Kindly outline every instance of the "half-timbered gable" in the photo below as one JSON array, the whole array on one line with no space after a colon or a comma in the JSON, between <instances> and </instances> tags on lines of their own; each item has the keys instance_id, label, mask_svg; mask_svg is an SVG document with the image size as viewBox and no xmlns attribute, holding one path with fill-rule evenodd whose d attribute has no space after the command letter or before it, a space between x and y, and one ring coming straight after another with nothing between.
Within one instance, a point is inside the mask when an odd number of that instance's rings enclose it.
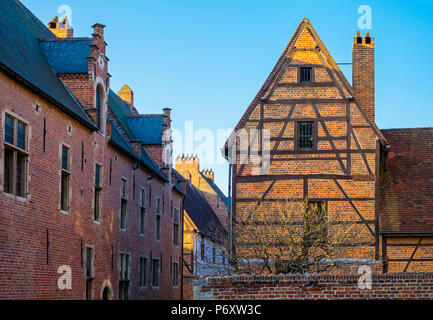
<instances>
[{"instance_id":1,"label":"half-timbered gable","mask_svg":"<svg viewBox=\"0 0 433 320\"><path fill-rule=\"evenodd\" d=\"M306 199L315 202L324 202L327 209L327 218L331 224L352 224L353 242L347 245L350 250L342 249L342 258L365 259L379 259L378 219L375 208L378 179L377 170L381 144L386 141L372 120L366 113L357 95L320 39L308 19L303 19L270 75L240 120L226 146L227 155L235 154L233 150L236 145L236 157L232 167L233 191L233 234L236 250L247 250L254 246L254 241L242 227L242 223L257 207L270 214L277 203L288 200L299 203ZM374 38L355 38L354 45L374 46ZM246 131L249 137L248 147L241 143ZM245 162L245 151L249 156Z\"/></svg>"}]
</instances>

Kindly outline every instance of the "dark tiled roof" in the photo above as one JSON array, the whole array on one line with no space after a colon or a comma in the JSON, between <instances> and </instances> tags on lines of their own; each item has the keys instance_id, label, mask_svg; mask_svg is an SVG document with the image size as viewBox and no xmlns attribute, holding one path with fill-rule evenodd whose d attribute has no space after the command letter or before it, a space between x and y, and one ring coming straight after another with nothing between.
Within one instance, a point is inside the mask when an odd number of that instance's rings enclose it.
<instances>
[{"instance_id":1,"label":"dark tiled roof","mask_svg":"<svg viewBox=\"0 0 433 320\"><path fill-rule=\"evenodd\" d=\"M188 181L186 184L186 196L184 204L184 208L189 217L190 217L199 230L198 231L203 234L216 240L221 239L226 236L226 232L213 210L202 193L190 183Z\"/></svg>"},{"instance_id":2,"label":"dark tiled roof","mask_svg":"<svg viewBox=\"0 0 433 320\"><path fill-rule=\"evenodd\" d=\"M93 43L93 39L83 38L76 38L72 39L56 40L57 41L49 40L41 40L40 44L49 62L57 74L72 73L88 73L88 60L87 58L91 56L91 51L90 47Z\"/></svg>"},{"instance_id":3,"label":"dark tiled roof","mask_svg":"<svg viewBox=\"0 0 433 320\"><path fill-rule=\"evenodd\" d=\"M162 144L163 127L164 119L163 115L146 115L142 116L136 116L128 117L127 121L132 131L134 131L137 140L145 144Z\"/></svg>"},{"instance_id":4,"label":"dark tiled roof","mask_svg":"<svg viewBox=\"0 0 433 320\"><path fill-rule=\"evenodd\" d=\"M6 70L33 87L41 93L55 101L63 110L84 123L89 127L94 128L93 124L87 115L81 107L68 91L56 74L47 59L39 43L38 39L42 38L47 39L54 39L55 37L33 14L18 1L14 0L1 0L0 11L0 66L6 67Z\"/></svg>"},{"instance_id":5,"label":"dark tiled roof","mask_svg":"<svg viewBox=\"0 0 433 320\"><path fill-rule=\"evenodd\" d=\"M127 104L115 93L110 89L108 96L108 105L111 111L119 122L123 128L130 139L131 140L135 140L135 134L130 128L127 121L128 116L132 115L132 112Z\"/></svg>"},{"instance_id":6,"label":"dark tiled roof","mask_svg":"<svg viewBox=\"0 0 433 320\"><path fill-rule=\"evenodd\" d=\"M231 204L231 200L230 198L225 196L225 195L221 190L212 180L208 178L201 172L200 173L201 175L205 180L211 187L216 193L221 200L230 208Z\"/></svg>"},{"instance_id":7,"label":"dark tiled roof","mask_svg":"<svg viewBox=\"0 0 433 320\"><path fill-rule=\"evenodd\" d=\"M167 178L145 150L142 148L141 152L141 156L140 158L134 150L120 132L116 126L112 125L111 132L111 137L110 142L118 148L119 148L126 153L131 157L137 160L140 160L142 164L144 164L151 172L155 174L160 178L165 181L167 181Z\"/></svg>"},{"instance_id":8,"label":"dark tiled roof","mask_svg":"<svg viewBox=\"0 0 433 320\"><path fill-rule=\"evenodd\" d=\"M163 115L134 115L130 108L117 94L110 90L108 98L108 102L110 109L121 124L125 131L131 141L139 141L145 144L162 144L163 123L164 121Z\"/></svg>"},{"instance_id":9,"label":"dark tiled roof","mask_svg":"<svg viewBox=\"0 0 433 320\"><path fill-rule=\"evenodd\" d=\"M380 228L382 233L433 233L433 128L422 128L420 129L401 129L381 130L391 147L386 162L387 170L381 170L379 203L380 217Z\"/></svg>"}]
</instances>

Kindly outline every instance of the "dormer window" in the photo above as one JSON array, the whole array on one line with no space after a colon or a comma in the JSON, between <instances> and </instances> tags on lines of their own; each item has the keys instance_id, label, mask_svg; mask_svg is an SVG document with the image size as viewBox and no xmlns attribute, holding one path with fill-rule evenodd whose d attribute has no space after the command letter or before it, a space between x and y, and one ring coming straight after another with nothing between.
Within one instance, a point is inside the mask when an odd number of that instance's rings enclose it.
<instances>
[{"instance_id":1,"label":"dormer window","mask_svg":"<svg viewBox=\"0 0 433 320\"><path fill-rule=\"evenodd\" d=\"M312 68L310 67L304 67L300 68L300 82L312 82Z\"/></svg>"}]
</instances>

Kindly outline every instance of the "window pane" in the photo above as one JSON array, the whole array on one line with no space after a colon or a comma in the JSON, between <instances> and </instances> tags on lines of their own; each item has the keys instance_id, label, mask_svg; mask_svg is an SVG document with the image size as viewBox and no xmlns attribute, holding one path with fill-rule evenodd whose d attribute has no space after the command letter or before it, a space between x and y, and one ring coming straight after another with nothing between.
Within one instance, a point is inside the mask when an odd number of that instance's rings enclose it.
<instances>
[{"instance_id":1,"label":"window pane","mask_svg":"<svg viewBox=\"0 0 433 320\"><path fill-rule=\"evenodd\" d=\"M161 218L158 214L156 221L156 239L159 240L160 240L161 228Z\"/></svg>"},{"instance_id":2,"label":"window pane","mask_svg":"<svg viewBox=\"0 0 433 320\"><path fill-rule=\"evenodd\" d=\"M142 207L146 207L146 193L145 189L141 189L141 205Z\"/></svg>"},{"instance_id":3,"label":"window pane","mask_svg":"<svg viewBox=\"0 0 433 320\"><path fill-rule=\"evenodd\" d=\"M179 246L179 224L175 223L173 225L173 244L177 246L178 244Z\"/></svg>"},{"instance_id":4,"label":"window pane","mask_svg":"<svg viewBox=\"0 0 433 320\"><path fill-rule=\"evenodd\" d=\"M158 197L157 199L157 205L156 210L157 214L160 214L160 209L161 201Z\"/></svg>"},{"instance_id":5,"label":"window pane","mask_svg":"<svg viewBox=\"0 0 433 320\"><path fill-rule=\"evenodd\" d=\"M100 175L101 167L98 165L96 165L95 168L95 186L100 187Z\"/></svg>"},{"instance_id":6,"label":"window pane","mask_svg":"<svg viewBox=\"0 0 433 320\"><path fill-rule=\"evenodd\" d=\"M91 277L92 275L92 249L90 248L86 248L86 275L87 277Z\"/></svg>"},{"instance_id":7,"label":"window pane","mask_svg":"<svg viewBox=\"0 0 433 320\"><path fill-rule=\"evenodd\" d=\"M173 282L173 286L178 286L178 280L179 268L178 263L174 262L173 265L173 272L172 276Z\"/></svg>"},{"instance_id":8,"label":"window pane","mask_svg":"<svg viewBox=\"0 0 433 320\"><path fill-rule=\"evenodd\" d=\"M127 196L127 192L126 187L127 181L124 179L122 179L121 182L121 196L124 198L128 197Z\"/></svg>"},{"instance_id":9,"label":"window pane","mask_svg":"<svg viewBox=\"0 0 433 320\"><path fill-rule=\"evenodd\" d=\"M154 259L152 262L152 286L157 287L159 286L160 280L160 264L159 260Z\"/></svg>"},{"instance_id":10,"label":"window pane","mask_svg":"<svg viewBox=\"0 0 433 320\"><path fill-rule=\"evenodd\" d=\"M67 147L63 146L62 147L62 169L64 170L68 170L69 168L69 150Z\"/></svg>"},{"instance_id":11,"label":"window pane","mask_svg":"<svg viewBox=\"0 0 433 320\"><path fill-rule=\"evenodd\" d=\"M97 189L95 189L94 209L94 220L97 221L100 219L100 195L101 191Z\"/></svg>"},{"instance_id":12,"label":"window pane","mask_svg":"<svg viewBox=\"0 0 433 320\"><path fill-rule=\"evenodd\" d=\"M25 191L26 187L26 155L18 153L17 154L16 177L16 195L22 197L26 197Z\"/></svg>"},{"instance_id":13,"label":"window pane","mask_svg":"<svg viewBox=\"0 0 433 320\"><path fill-rule=\"evenodd\" d=\"M140 271L139 276L140 274L139 286L141 287L145 287L146 285L146 277L147 263L147 259L145 258L140 258Z\"/></svg>"},{"instance_id":14,"label":"window pane","mask_svg":"<svg viewBox=\"0 0 433 320\"><path fill-rule=\"evenodd\" d=\"M5 141L10 144L14 144L14 121L12 117L6 116L5 121Z\"/></svg>"},{"instance_id":15,"label":"window pane","mask_svg":"<svg viewBox=\"0 0 433 320\"><path fill-rule=\"evenodd\" d=\"M302 149L310 149L314 148L314 136L313 125L312 121L307 123L299 123L299 148Z\"/></svg>"},{"instance_id":16,"label":"window pane","mask_svg":"<svg viewBox=\"0 0 433 320\"><path fill-rule=\"evenodd\" d=\"M93 279L87 279L86 282L86 300L92 300L93 281Z\"/></svg>"},{"instance_id":17,"label":"window pane","mask_svg":"<svg viewBox=\"0 0 433 320\"><path fill-rule=\"evenodd\" d=\"M140 216L140 234L142 234L142 236L145 232L145 208L142 207L141 209Z\"/></svg>"},{"instance_id":18,"label":"window pane","mask_svg":"<svg viewBox=\"0 0 433 320\"><path fill-rule=\"evenodd\" d=\"M61 182L61 210L66 211L70 210L69 209L69 175L65 173L62 173Z\"/></svg>"},{"instance_id":19,"label":"window pane","mask_svg":"<svg viewBox=\"0 0 433 320\"><path fill-rule=\"evenodd\" d=\"M122 199L121 202L121 210L120 225L123 230L126 226L126 219L127 201L124 199Z\"/></svg>"},{"instance_id":20,"label":"window pane","mask_svg":"<svg viewBox=\"0 0 433 320\"><path fill-rule=\"evenodd\" d=\"M96 99L95 103L96 113L96 125L99 129L100 125L100 121L101 103L100 91L99 86L96 91Z\"/></svg>"},{"instance_id":21,"label":"window pane","mask_svg":"<svg viewBox=\"0 0 433 320\"><path fill-rule=\"evenodd\" d=\"M26 148L25 138L26 136L26 125L20 122L18 122L18 128L17 143L17 147L23 150L27 149Z\"/></svg>"},{"instance_id":22,"label":"window pane","mask_svg":"<svg viewBox=\"0 0 433 320\"><path fill-rule=\"evenodd\" d=\"M301 82L311 82L311 80L312 68L301 68Z\"/></svg>"},{"instance_id":23,"label":"window pane","mask_svg":"<svg viewBox=\"0 0 433 320\"><path fill-rule=\"evenodd\" d=\"M9 149L5 148L4 172L4 191L8 193L12 193L13 192L12 188L13 180L13 153L14 152Z\"/></svg>"}]
</instances>

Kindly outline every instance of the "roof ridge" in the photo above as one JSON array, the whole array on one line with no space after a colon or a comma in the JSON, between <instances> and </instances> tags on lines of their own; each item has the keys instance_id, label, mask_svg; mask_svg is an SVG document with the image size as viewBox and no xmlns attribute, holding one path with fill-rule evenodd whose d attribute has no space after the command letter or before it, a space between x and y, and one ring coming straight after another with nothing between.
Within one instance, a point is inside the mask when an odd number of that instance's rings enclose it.
<instances>
[{"instance_id":1,"label":"roof ridge","mask_svg":"<svg viewBox=\"0 0 433 320\"><path fill-rule=\"evenodd\" d=\"M376 124L366 113L363 106L358 100L357 95L354 91L352 85L348 81L346 77L337 64L327 48L324 44L320 37L313 26L310 21L307 20L307 24L311 30L314 40L318 42L325 55L331 64L336 73L340 74L340 80L352 96L354 97L357 104L363 111L365 115L375 130L377 134L382 142L386 143L386 138L381 134L380 130Z\"/></svg>"},{"instance_id":2,"label":"roof ridge","mask_svg":"<svg viewBox=\"0 0 433 320\"><path fill-rule=\"evenodd\" d=\"M247 114L251 112L253 107L269 86L271 83L278 70L281 66L285 59L286 54L292 46L296 43L295 39L300 35L301 31L305 25L305 24L309 22L305 17L298 26L291 38L290 42L286 46L277 62L267 78L262 86L244 113L227 140L225 144L227 146L230 139L234 136L241 125L245 121Z\"/></svg>"}]
</instances>

